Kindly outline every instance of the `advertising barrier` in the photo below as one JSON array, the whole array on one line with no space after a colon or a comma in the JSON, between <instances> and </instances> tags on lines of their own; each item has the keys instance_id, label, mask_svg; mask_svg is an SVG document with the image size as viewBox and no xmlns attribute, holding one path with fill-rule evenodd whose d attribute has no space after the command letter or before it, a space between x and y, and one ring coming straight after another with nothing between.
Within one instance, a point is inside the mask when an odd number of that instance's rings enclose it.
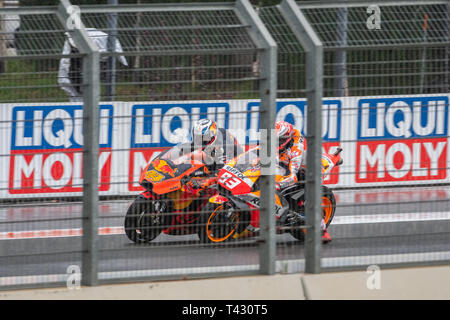
<instances>
[{"instance_id":1,"label":"advertising barrier","mask_svg":"<svg viewBox=\"0 0 450 320\"><path fill-rule=\"evenodd\" d=\"M357 103L358 109L358 124L355 183L390 182L417 181L441 181L447 178L448 109L448 98L442 97L415 97L402 99L390 98L360 99Z\"/></svg>"},{"instance_id":2,"label":"advertising barrier","mask_svg":"<svg viewBox=\"0 0 450 320\"><path fill-rule=\"evenodd\" d=\"M83 142L82 127L83 113L82 106L16 106L12 108L12 118L8 189L11 194L44 194L58 192L80 192L82 188L82 154ZM100 111L101 118L99 136L99 166L100 172L99 177L100 191L106 191L110 188L111 172L111 151L113 106L101 106Z\"/></svg>"},{"instance_id":3,"label":"advertising barrier","mask_svg":"<svg viewBox=\"0 0 450 320\"><path fill-rule=\"evenodd\" d=\"M345 163L325 179L325 184L335 187L388 186L419 184L450 183L448 171L449 102L450 94L436 95L327 98L323 100L322 134L324 151L331 152L339 147L343 148L342 157ZM242 144L256 145L259 138L259 102L255 100L228 100L224 101L184 101L136 103L130 102L101 103L99 127L99 195L132 195L142 190L138 183L140 173L151 159L162 151L189 138L189 132L194 121L203 118L209 118L217 122L219 127L228 128ZM1 155L0 160L0 199L24 197L80 196L82 189L82 154L83 142L82 127L83 113L81 105L63 103L33 104L0 104ZM306 99L278 99L277 104L277 119L290 122L306 135Z\"/></svg>"}]
</instances>

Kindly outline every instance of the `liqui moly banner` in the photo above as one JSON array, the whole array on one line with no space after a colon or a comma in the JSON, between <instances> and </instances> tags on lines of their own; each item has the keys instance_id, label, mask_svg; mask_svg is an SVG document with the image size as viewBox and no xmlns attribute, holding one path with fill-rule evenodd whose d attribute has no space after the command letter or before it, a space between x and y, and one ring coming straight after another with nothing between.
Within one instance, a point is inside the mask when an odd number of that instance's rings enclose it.
<instances>
[{"instance_id":1,"label":"liqui moly banner","mask_svg":"<svg viewBox=\"0 0 450 320\"><path fill-rule=\"evenodd\" d=\"M227 102L195 102L185 103L179 102L160 104L137 104L132 107L132 115L130 141L129 174L129 191L135 191L143 189L138 184L140 174L150 160L162 151L179 142L188 135L192 124L199 119L208 118L217 122L218 126L229 129L242 144L253 145L257 144L259 140L259 102L244 100L235 100ZM331 151L340 146L341 114L342 106L340 100L325 100L324 104L323 117L323 132L324 150ZM278 100L277 105L277 119L289 121L305 135L306 129L306 102L301 100ZM335 172L326 179L325 184L338 184L338 167Z\"/></svg>"},{"instance_id":2,"label":"liqui moly banner","mask_svg":"<svg viewBox=\"0 0 450 320\"><path fill-rule=\"evenodd\" d=\"M153 158L163 151L178 143L185 141L189 139L189 133L193 123L199 119L208 118L215 121L219 127L230 128L230 104L227 102L184 102L141 104L136 104L131 106L131 122L129 139L129 166L127 186L129 191L143 190L138 183L141 172Z\"/></svg>"},{"instance_id":3,"label":"liqui moly banner","mask_svg":"<svg viewBox=\"0 0 450 320\"><path fill-rule=\"evenodd\" d=\"M448 96L436 96L432 97L410 97L361 99L357 101L358 118L356 152L356 169L355 184L378 183L384 183L425 182L429 181L440 182L446 181L448 176L447 162L448 158Z\"/></svg>"},{"instance_id":4,"label":"liqui moly banner","mask_svg":"<svg viewBox=\"0 0 450 320\"><path fill-rule=\"evenodd\" d=\"M422 95L411 96L327 98L323 100L322 117L323 150L329 153L342 146L344 163L325 179L324 183L334 187L348 187L435 183L449 182L448 136L449 132L449 95ZM99 134L99 190L101 195L120 195L135 194L142 190L138 183L140 174L150 160L162 151L189 138L189 131L196 120L203 118L215 120L219 126L229 129L243 145L256 145L259 140L259 102L254 100L223 100L217 101L178 101L138 103L126 102L102 103L100 109ZM0 111L1 154L0 161L1 185L0 198L68 196L81 195L83 178L82 161L83 136L82 131L83 110L79 104L2 104ZM276 107L277 119L289 121L303 134L307 134L307 108L305 99L278 99Z\"/></svg>"},{"instance_id":5,"label":"liqui moly banner","mask_svg":"<svg viewBox=\"0 0 450 320\"><path fill-rule=\"evenodd\" d=\"M324 99L322 109L322 130L323 152L333 152L340 147L341 135L342 105L341 100L331 99L332 100ZM307 133L306 100L298 100L280 99L277 103L277 111L276 120L283 120L289 122L305 136ZM259 102L251 102L247 104L248 115L246 129L248 127L246 143L257 144L259 140ZM332 174L325 177L324 183L333 185L338 183L339 177L339 168L335 168Z\"/></svg>"},{"instance_id":6,"label":"liqui moly banner","mask_svg":"<svg viewBox=\"0 0 450 320\"><path fill-rule=\"evenodd\" d=\"M11 110L11 120L10 145L9 150L1 154L9 153L7 180L8 193L12 195L61 193L69 194L82 191L83 126L83 112L81 106L58 105L34 106L13 106ZM111 166L111 152L113 107L109 105L100 107L99 140L100 145L99 164L99 177L100 191L106 191L110 188Z\"/></svg>"}]
</instances>

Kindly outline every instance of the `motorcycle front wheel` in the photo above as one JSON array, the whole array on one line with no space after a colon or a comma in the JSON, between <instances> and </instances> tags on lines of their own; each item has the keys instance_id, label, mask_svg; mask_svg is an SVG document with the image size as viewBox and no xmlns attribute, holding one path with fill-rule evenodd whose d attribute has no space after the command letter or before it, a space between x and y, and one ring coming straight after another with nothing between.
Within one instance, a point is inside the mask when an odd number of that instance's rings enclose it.
<instances>
[{"instance_id":1,"label":"motorcycle front wheel","mask_svg":"<svg viewBox=\"0 0 450 320\"><path fill-rule=\"evenodd\" d=\"M201 243L219 243L231 240L236 232L242 232L249 223L247 215L237 211L227 203L221 204L209 203L205 208L200 220L200 225L198 235Z\"/></svg>"},{"instance_id":2,"label":"motorcycle front wheel","mask_svg":"<svg viewBox=\"0 0 450 320\"><path fill-rule=\"evenodd\" d=\"M127 211L124 223L125 233L130 240L136 243L148 243L157 237L165 227L163 215L154 213L152 201L139 196L130 206Z\"/></svg>"}]
</instances>

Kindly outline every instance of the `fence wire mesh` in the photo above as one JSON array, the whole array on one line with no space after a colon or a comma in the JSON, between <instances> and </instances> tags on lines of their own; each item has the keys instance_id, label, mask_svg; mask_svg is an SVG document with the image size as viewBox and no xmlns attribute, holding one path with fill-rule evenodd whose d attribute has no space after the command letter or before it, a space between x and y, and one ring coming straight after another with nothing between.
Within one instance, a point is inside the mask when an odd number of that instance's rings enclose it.
<instances>
[{"instance_id":1,"label":"fence wire mesh","mask_svg":"<svg viewBox=\"0 0 450 320\"><path fill-rule=\"evenodd\" d=\"M82 189L80 160L82 156L82 106L66 106L66 96L58 84L58 70L61 59L70 59L78 56L62 54L65 30L55 13L40 14L2 14L2 33L1 46L8 49L1 52L0 95L0 137L2 145L0 157L1 174L0 207L0 288L58 283L65 283L68 276L80 272L82 250L81 243L81 202L76 199L66 203L65 198L73 192L80 193ZM60 104L52 104L58 100Z\"/></svg>"},{"instance_id":2,"label":"fence wire mesh","mask_svg":"<svg viewBox=\"0 0 450 320\"><path fill-rule=\"evenodd\" d=\"M388 95L448 92L448 73L448 4L420 5L375 5L371 11L375 14L379 12L379 24L372 25L367 12L368 4L352 7L304 9L305 15L329 52L324 60L324 96L361 95Z\"/></svg>"},{"instance_id":3,"label":"fence wire mesh","mask_svg":"<svg viewBox=\"0 0 450 320\"><path fill-rule=\"evenodd\" d=\"M103 65L102 71L103 97L107 99L112 97L116 100L161 101L168 100L241 98L246 95L255 97L253 83L259 79L251 67L255 60L255 46L246 31L247 26L242 23L231 8L227 10L175 11L162 12L92 13L86 11L83 15L83 20L86 26L105 32L100 37L112 36L119 42L111 48L106 46L105 53L102 57ZM114 55L109 55L113 51L119 51ZM183 56L176 52L184 52Z\"/></svg>"},{"instance_id":4,"label":"fence wire mesh","mask_svg":"<svg viewBox=\"0 0 450 320\"><path fill-rule=\"evenodd\" d=\"M263 7L258 10L259 15L271 34L277 42L278 54L278 79L277 98L305 98L306 79L305 70L305 55L304 50L299 42L296 38L289 24L282 15L277 6L271 7Z\"/></svg>"},{"instance_id":5,"label":"fence wire mesh","mask_svg":"<svg viewBox=\"0 0 450 320\"><path fill-rule=\"evenodd\" d=\"M200 6L160 7L148 6L132 8L125 12L103 7L82 7L81 18L87 35L100 51L99 162L98 252L90 252L90 263L98 262L98 280L113 281L142 278L174 278L260 272L260 255L256 237L232 240L234 234L243 233L250 220L250 213L237 214L207 200L218 191L205 186L187 188L188 175L195 175L199 184L218 173L218 163L204 165L205 157L230 160L244 152L248 140L246 127L252 113L258 118L260 99L260 83L263 78L259 63L263 50L249 34L256 27L243 18L234 3L210 7ZM83 204L81 200L83 184L83 105L89 85L84 79L83 66L86 55L78 48L74 35L56 14L26 14L20 15L20 28L14 32L16 51L10 56L1 56L8 69L1 73L2 88L2 139L6 148L2 155L2 193L3 217L1 234L2 246L1 286L52 284L73 285L79 280L82 263L82 234ZM193 153L186 142L193 138L190 132L195 122L206 118L214 120L218 149ZM252 121L253 147L257 142L258 122ZM166 190L155 192L152 185L161 180L170 180L159 185ZM257 108L247 111L249 101ZM171 149L180 143L185 147Z\"/></svg>"},{"instance_id":6,"label":"fence wire mesh","mask_svg":"<svg viewBox=\"0 0 450 320\"><path fill-rule=\"evenodd\" d=\"M224 139L224 149L233 151L225 155L229 161L243 151L233 150L234 141L221 137L222 128L230 128L232 122L246 121L246 111L239 107L239 101L233 107L230 99L256 99L259 95L259 71L255 66L259 52L247 31L247 27L232 8L220 10L205 10L110 13L90 13L87 8L82 16L85 26L107 33L111 31L111 18L115 22L114 36L118 42L113 55L109 49L102 53L102 100L129 101L141 101L131 106L124 106L120 124L129 134L119 137L112 151L112 156L120 157L130 169L112 173L111 177L123 194L143 190L139 183L142 171L146 172L148 181L159 181L165 174L170 178L181 178L186 171L196 171L198 183L204 183L211 174L218 174L217 169L204 167L194 161L204 161L201 154L188 155L182 164L178 158L192 151L190 148L168 151L176 142L186 142L191 138L190 129L196 120L207 118L217 122L219 139ZM100 274L107 278L115 274L124 276L124 271L131 270L127 277L140 277L147 276L160 277L246 271L255 272L259 267L258 249L254 241L224 243L239 222L239 218L221 217L233 214L207 202L215 191L203 187L192 193L182 187L180 191L164 194L153 193L154 199L139 198L128 201L121 212L116 212L102 218L101 222L113 221L122 222L125 213L125 237L111 241L105 241L100 252ZM231 133L240 139L240 145L245 141L245 135L235 129ZM216 211L217 220L201 213ZM161 212L165 215L160 217L151 216L150 212ZM146 167L152 161L151 168Z\"/></svg>"},{"instance_id":7,"label":"fence wire mesh","mask_svg":"<svg viewBox=\"0 0 450 320\"><path fill-rule=\"evenodd\" d=\"M447 187L448 181L448 161L447 154L448 132L449 81L449 4L444 2L425 2L407 3L355 1L351 3L297 3L298 7L322 43L324 51L323 68L323 151L341 146L344 163L323 182L334 191L337 205L335 215L328 230L333 240L330 244L322 246L322 270L333 270L345 268L364 268L372 264L385 265L448 263L449 228L448 213L449 199ZM292 25L283 17L280 6L259 9L259 13L280 47L278 63L278 97L301 97L305 95L306 60L292 29ZM284 261L286 268L301 270L302 261L298 256L289 261ZM305 133L305 119L293 116L292 121ZM286 64L294 51L298 64ZM287 252L288 248L279 248L279 252Z\"/></svg>"}]
</instances>

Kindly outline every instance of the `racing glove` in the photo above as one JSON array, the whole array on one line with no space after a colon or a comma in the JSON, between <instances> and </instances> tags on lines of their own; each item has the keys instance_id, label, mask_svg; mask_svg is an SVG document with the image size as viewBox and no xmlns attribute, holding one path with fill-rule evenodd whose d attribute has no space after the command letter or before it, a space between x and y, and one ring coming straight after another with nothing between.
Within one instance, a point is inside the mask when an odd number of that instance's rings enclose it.
<instances>
[{"instance_id":1,"label":"racing glove","mask_svg":"<svg viewBox=\"0 0 450 320\"><path fill-rule=\"evenodd\" d=\"M185 189L189 192L196 195L204 189L216 183L217 181L217 177L210 177L212 178L204 179L193 179L188 182Z\"/></svg>"}]
</instances>

